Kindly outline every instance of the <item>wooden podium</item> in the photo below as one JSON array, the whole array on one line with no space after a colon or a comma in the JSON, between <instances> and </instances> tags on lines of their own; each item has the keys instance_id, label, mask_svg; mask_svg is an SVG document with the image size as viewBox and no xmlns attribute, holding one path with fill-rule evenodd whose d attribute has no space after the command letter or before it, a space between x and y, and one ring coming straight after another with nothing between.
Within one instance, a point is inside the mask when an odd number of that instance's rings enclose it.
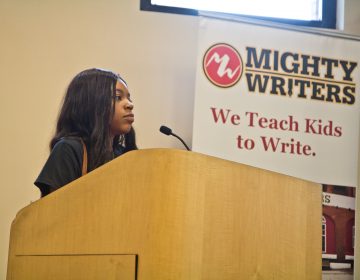
<instances>
[{"instance_id":1,"label":"wooden podium","mask_svg":"<svg viewBox=\"0 0 360 280\"><path fill-rule=\"evenodd\" d=\"M321 233L322 197L320 185L252 167L191 152L167 149L152 149L129 152L42 199L35 202L20 211L13 222L11 230L7 280L102 279L157 279L187 279L241 280L258 279L292 280L299 279L321 279Z\"/></svg>"}]
</instances>

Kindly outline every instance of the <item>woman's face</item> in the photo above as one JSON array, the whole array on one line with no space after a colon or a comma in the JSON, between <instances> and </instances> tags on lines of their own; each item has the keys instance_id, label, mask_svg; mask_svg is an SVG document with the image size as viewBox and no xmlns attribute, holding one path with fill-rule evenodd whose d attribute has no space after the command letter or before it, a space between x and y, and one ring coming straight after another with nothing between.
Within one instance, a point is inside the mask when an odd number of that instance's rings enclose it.
<instances>
[{"instance_id":1,"label":"woman's face","mask_svg":"<svg viewBox=\"0 0 360 280\"><path fill-rule=\"evenodd\" d=\"M134 115L132 111L134 106L130 98L130 94L127 87L123 81L118 80L116 84L116 96L114 100L114 114L110 126L110 131L113 136L124 134L129 132L134 121Z\"/></svg>"}]
</instances>

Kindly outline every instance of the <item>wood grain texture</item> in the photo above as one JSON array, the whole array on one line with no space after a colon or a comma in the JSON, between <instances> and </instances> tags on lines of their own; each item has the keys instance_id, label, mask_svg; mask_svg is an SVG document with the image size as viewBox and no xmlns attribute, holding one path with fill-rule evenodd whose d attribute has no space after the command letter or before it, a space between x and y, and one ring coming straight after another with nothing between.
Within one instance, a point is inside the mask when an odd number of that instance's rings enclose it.
<instances>
[{"instance_id":1,"label":"wood grain texture","mask_svg":"<svg viewBox=\"0 0 360 280\"><path fill-rule=\"evenodd\" d=\"M7 279L15 280L19 267L16 259L22 255L139 254L138 279L274 279L278 280L321 279L321 185L232 162L191 152L166 149L151 149L131 152L107 164L20 211L12 225ZM49 273L53 268L49 265Z\"/></svg>"},{"instance_id":2,"label":"wood grain texture","mask_svg":"<svg viewBox=\"0 0 360 280\"><path fill-rule=\"evenodd\" d=\"M17 268L13 273L13 279L39 280L96 280L100 279L113 280L121 279L122 280L135 280L136 255L52 255L50 256L20 256L15 259L15 265Z\"/></svg>"}]
</instances>

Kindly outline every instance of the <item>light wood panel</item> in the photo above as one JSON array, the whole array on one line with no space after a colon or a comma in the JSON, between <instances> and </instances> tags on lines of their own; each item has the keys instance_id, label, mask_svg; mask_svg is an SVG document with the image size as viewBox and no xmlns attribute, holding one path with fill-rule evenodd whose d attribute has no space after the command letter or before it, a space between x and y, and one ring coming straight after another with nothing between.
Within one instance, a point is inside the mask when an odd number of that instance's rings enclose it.
<instances>
[{"instance_id":1,"label":"light wood panel","mask_svg":"<svg viewBox=\"0 0 360 280\"><path fill-rule=\"evenodd\" d=\"M320 185L251 167L191 152L163 149L155 149L131 152L107 164L20 211L12 225L8 272L8 280L15 279L19 268L17 259L24 255L135 254L139 256L138 279L285 279L321 279L321 189ZM49 273L54 269L49 265Z\"/></svg>"},{"instance_id":2,"label":"light wood panel","mask_svg":"<svg viewBox=\"0 0 360 280\"><path fill-rule=\"evenodd\" d=\"M51 255L46 256L19 256L14 260L16 269L13 273L13 279L40 280L98 280L102 279L111 280L115 280L119 279L124 280L135 280L136 262L136 255Z\"/></svg>"}]
</instances>

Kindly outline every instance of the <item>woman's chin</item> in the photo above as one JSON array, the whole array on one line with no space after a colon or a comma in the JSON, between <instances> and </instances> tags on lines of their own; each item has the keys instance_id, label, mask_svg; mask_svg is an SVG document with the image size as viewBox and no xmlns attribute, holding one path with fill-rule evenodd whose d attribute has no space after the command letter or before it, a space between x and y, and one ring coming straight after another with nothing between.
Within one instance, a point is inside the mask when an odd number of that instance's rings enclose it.
<instances>
[{"instance_id":1,"label":"woman's chin","mask_svg":"<svg viewBox=\"0 0 360 280\"><path fill-rule=\"evenodd\" d=\"M121 130L123 132L120 134L126 134L130 132L132 126L130 124L129 126Z\"/></svg>"}]
</instances>

